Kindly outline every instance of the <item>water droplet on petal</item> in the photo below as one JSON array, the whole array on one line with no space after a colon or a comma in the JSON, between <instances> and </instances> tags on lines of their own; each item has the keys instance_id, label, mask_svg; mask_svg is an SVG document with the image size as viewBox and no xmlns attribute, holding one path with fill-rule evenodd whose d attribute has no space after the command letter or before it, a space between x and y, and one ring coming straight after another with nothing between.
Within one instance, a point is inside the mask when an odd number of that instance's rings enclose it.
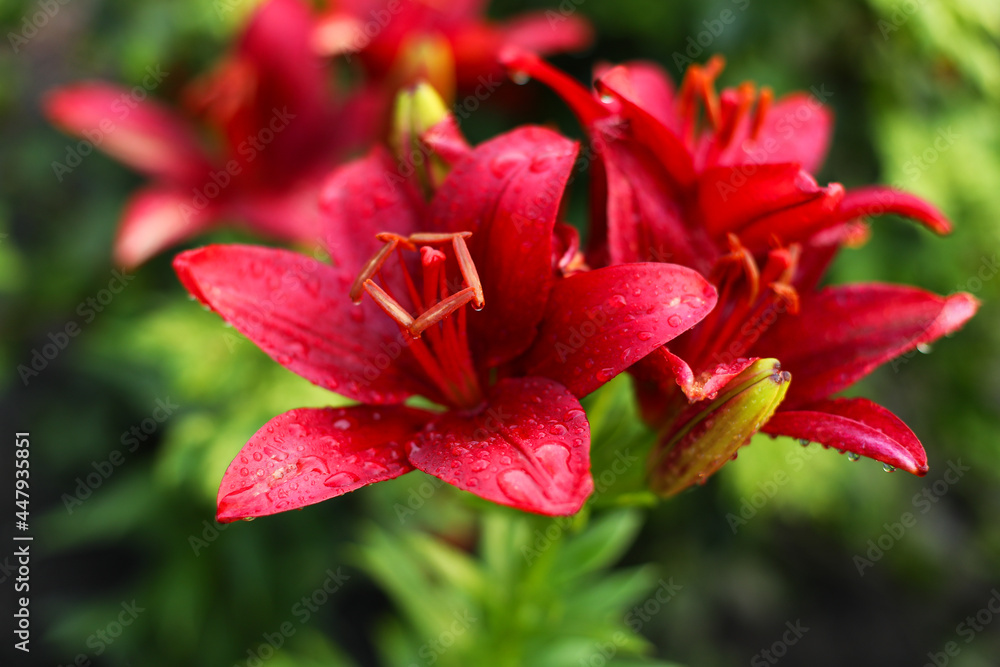
<instances>
[{"instance_id":1,"label":"water droplet on petal","mask_svg":"<svg viewBox=\"0 0 1000 667\"><path fill-rule=\"evenodd\" d=\"M644 332L646 331L637 333L638 339L642 341L646 341L650 340L654 335L650 332Z\"/></svg>"},{"instance_id":2,"label":"water droplet on petal","mask_svg":"<svg viewBox=\"0 0 1000 667\"><path fill-rule=\"evenodd\" d=\"M810 445L811 441L807 439L801 438L797 440L799 441L798 442L801 446L806 447Z\"/></svg>"},{"instance_id":3,"label":"water droplet on petal","mask_svg":"<svg viewBox=\"0 0 1000 667\"><path fill-rule=\"evenodd\" d=\"M537 495L538 488L534 481L526 471L521 469L514 469L501 472L497 479L497 484L501 491L515 503L521 504L525 504L531 501L533 496Z\"/></svg>"},{"instance_id":4,"label":"water droplet on petal","mask_svg":"<svg viewBox=\"0 0 1000 667\"><path fill-rule=\"evenodd\" d=\"M858 461L861 457L861 455L855 452L847 452L847 458L849 461L854 462Z\"/></svg>"},{"instance_id":5,"label":"water droplet on petal","mask_svg":"<svg viewBox=\"0 0 1000 667\"><path fill-rule=\"evenodd\" d=\"M334 488L340 488L355 485L359 480L359 476L350 472L343 471L332 474L324 480L323 485Z\"/></svg>"},{"instance_id":6,"label":"water droplet on petal","mask_svg":"<svg viewBox=\"0 0 1000 667\"><path fill-rule=\"evenodd\" d=\"M891 473L896 471L896 467L891 465L887 463L883 463L883 470L888 473Z\"/></svg>"},{"instance_id":7,"label":"water droplet on petal","mask_svg":"<svg viewBox=\"0 0 1000 667\"><path fill-rule=\"evenodd\" d=\"M261 461L263 457L262 453L258 451L253 453L253 459L256 461Z\"/></svg>"},{"instance_id":8,"label":"water droplet on petal","mask_svg":"<svg viewBox=\"0 0 1000 667\"><path fill-rule=\"evenodd\" d=\"M334 422L333 427L339 430L346 430L351 428L352 424L350 420L346 418L342 418Z\"/></svg>"},{"instance_id":9,"label":"water droplet on petal","mask_svg":"<svg viewBox=\"0 0 1000 667\"><path fill-rule=\"evenodd\" d=\"M929 354L932 350L931 344L921 343L916 346L917 350L923 354Z\"/></svg>"},{"instance_id":10,"label":"water droplet on petal","mask_svg":"<svg viewBox=\"0 0 1000 667\"><path fill-rule=\"evenodd\" d=\"M675 328L681 326L682 318L678 315L674 314L669 316L667 321L668 325Z\"/></svg>"},{"instance_id":11,"label":"water droplet on petal","mask_svg":"<svg viewBox=\"0 0 1000 667\"><path fill-rule=\"evenodd\" d=\"M602 94L600 97L600 101L605 104L610 104L614 101L614 97L609 94Z\"/></svg>"},{"instance_id":12,"label":"water droplet on petal","mask_svg":"<svg viewBox=\"0 0 1000 667\"><path fill-rule=\"evenodd\" d=\"M493 174L498 178L503 178L510 170L515 165L521 163L525 160L525 156L519 153L506 153L494 157L490 164L490 168Z\"/></svg>"},{"instance_id":13,"label":"water droplet on petal","mask_svg":"<svg viewBox=\"0 0 1000 667\"><path fill-rule=\"evenodd\" d=\"M531 78L529 74L525 72L521 71L510 71L510 77L513 82L518 85L524 85L529 82Z\"/></svg>"}]
</instances>

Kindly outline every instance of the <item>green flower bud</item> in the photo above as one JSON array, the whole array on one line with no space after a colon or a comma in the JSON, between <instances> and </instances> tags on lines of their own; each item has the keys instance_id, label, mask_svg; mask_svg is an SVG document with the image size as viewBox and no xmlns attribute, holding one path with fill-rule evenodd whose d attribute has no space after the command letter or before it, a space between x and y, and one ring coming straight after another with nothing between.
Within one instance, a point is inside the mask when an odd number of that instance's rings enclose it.
<instances>
[{"instance_id":1,"label":"green flower bud","mask_svg":"<svg viewBox=\"0 0 1000 667\"><path fill-rule=\"evenodd\" d=\"M695 483L701 483L714 473L728 460L767 422L781 403L789 387L791 374L782 370L777 359L760 359L730 381L715 401L684 424L670 440L654 448L649 462L650 486L658 494L665 497L674 495Z\"/></svg>"}]
</instances>

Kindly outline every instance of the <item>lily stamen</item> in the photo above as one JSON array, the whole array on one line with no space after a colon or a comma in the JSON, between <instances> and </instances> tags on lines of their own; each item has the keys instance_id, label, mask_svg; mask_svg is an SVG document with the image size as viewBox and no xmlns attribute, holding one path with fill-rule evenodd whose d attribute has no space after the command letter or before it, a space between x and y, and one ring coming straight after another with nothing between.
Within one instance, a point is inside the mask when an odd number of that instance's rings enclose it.
<instances>
[{"instance_id":1,"label":"lily stamen","mask_svg":"<svg viewBox=\"0 0 1000 667\"><path fill-rule=\"evenodd\" d=\"M478 311L485 306L482 284L466 243L471 232L447 233L420 233L404 236L390 232L382 232L375 236L384 244L364 266L355 283L359 296L354 301L359 303L361 290L369 294L379 307L413 338L412 348L416 359L434 385L438 387L446 401L457 406L474 407L484 399L473 364L466 333L465 306L470 304ZM409 312L389 290L382 269L390 254L396 250L419 251L421 255L422 284L419 289L410 272L407 261L399 253L400 269L414 313ZM452 294L446 272L448 264L445 250L448 246L452 248L464 287ZM377 276L382 286L373 281ZM421 340L425 333L427 341Z\"/></svg>"}]
</instances>

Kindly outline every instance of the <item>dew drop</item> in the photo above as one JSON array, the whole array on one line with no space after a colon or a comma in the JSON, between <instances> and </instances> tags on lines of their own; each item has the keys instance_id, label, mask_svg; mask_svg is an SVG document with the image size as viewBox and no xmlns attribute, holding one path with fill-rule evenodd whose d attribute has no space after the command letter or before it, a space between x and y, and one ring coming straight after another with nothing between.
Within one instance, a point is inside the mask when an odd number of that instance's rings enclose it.
<instances>
[{"instance_id":1,"label":"dew drop","mask_svg":"<svg viewBox=\"0 0 1000 667\"><path fill-rule=\"evenodd\" d=\"M614 369L610 368L603 368L596 373L596 377L598 381L602 382L606 382L613 378L615 375Z\"/></svg>"},{"instance_id":2,"label":"dew drop","mask_svg":"<svg viewBox=\"0 0 1000 667\"><path fill-rule=\"evenodd\" d=\"M511 169L515 165L524 161L526 156L518 153L506 153L497 156L490 162L490 168L494 176L501 178L505 176Z\"/></svg>"},{"instance_id":3,"label":"dew drop","mask_svg":"<svg viewBox=\"0 0 1000 667\"><path fill-rule=\"evenodd\" d=\"M674 314L669 316L667 321L668 325L675 328L680 326L682 322L682 318L678 315Z\"/></svg>"},{"instance_id":4,"label":"dew drop","mask_svg":"<svg viewBox=\"0 0 1000 667\"><path fill-rule=\"evenodd\" d=\"M352 424L350 420L345 418L343 418L334 422L333 427L339 430L346 430L351 428Z\"/></svg>"},{"instance_id":5,"label":"dew drop","mask_svg":"<svg viewBox=\"0 0 1000 667\"><path fill-rule=\"evenodd\" d=\"M253 453L253 459L256 461L261 461L263 457L262 453L258 451Z\"/></svg>"},{"instance_id":6,"label":"dew drop","mask_svg":"<svg viewBox=\"0 0 1000 667\"><path fill-rule=\"evenodd\" d=\"M931 344L921 343L916 346L917 350L923 354L929 354L932 350Z\"/></svg>"},{"instance_id":7,"label":"dew drop","mask_svg":"<svg viewBox=\"0 0 1000 667\"><path fill-rule=\"evenodd\" d=\"M799 440L798 438L798 443L804 447L810 446L811 442L807 439L800 438Z\"/></svg>"},{"instance_id":8,"label":"dew drop","mask_svg":"<svg viewBox=\"0 0 1000 667\"><path fill-rule=\"evenodd\" d=\"M359 481L359 477L353 473L348 472L338 472L331 475L324 480L323 484L328 487L339 488L350 486L357 483Z\"/></svg>"},{"instance_id":9,"label":"dew drop","mask_svg":"<svg viewBox=\"0 0 1000 667\"><path fill-rule=\"evenodd\" d=\"M614 97L608 94L602 94L600 97L600 101L605 104L610 104L614 101Z\"/></svg>"},{"instance_id":10,"label":"dew drop","mask_svg":"<svg viewBox=\"0 0 1000 667\"><path fill-rule=\"evenodd\" d=\"M638 339L642 341L647 341L651 339L653 335L651 332L644 332L646 331L637 333Z\"/></svg>"},{"instance_id":11,"label":"dew drop","mask_svg":"<svg viewBox=\"0 0 1000 667\"><path fill-rule=\"evenodd\" d=\"M542 173L550 170L555 158L553 155L546 155L537 155L531 159L529 170L534 173Z\"/></svg>"},{"instance_id":12,"label":"dew drop","mask_svg":"<svg viewBox=\"0 0 1000 667\"><path fill-rule=\"evenodd\" d=\"M887 463L883 463L883 470L888 473L891 473L896 471L896 467L891 465Z\"/></svg>"},{"instance_id":13,"label":"dew drop","mask_svg":"<svg viewBox=\"0 0 1000 667\"><path fill-rule=\"evenodd\" d=\"M537 486L525 470L520 469L504 470L497 478L497 484L501 491L515 503L526 503L531 501L533 497L537 495Z\"/></svg>"},{"instance_id":14,"label":"dew drop","mask_svg":"<svg viewBox=\"0 0 1000 667\"><path fill-rule=\"evenodd\" d=\"M489 462L486 460L477 460L470 465L470 469L474 472L481 472L485 470L489 466Z\"/></svg>"},{"instance_id":15,"label":"dew drop","mask_svg":"<svg viewBox=\"0 0 1000 667\"><path fill-rule=\"evenodd\" d=\"M510 71L510 77L513 82L518 85L524 85L529 82L531 78L529 74L523 71L516 70L518 71Z\"/></svg>"},{"instance_id":16,"label":"dew drop","mask_svg":"<svg viewBox=\"0 0 1000 667\"><path fill-rule=\"evenodd\" d=\"M861 457L861 455L855 452L847 452L847 458L849 461L854 462L858 461Z\"/></svg>"},{"instance_id":17,"label":"dew drop","mask_svg":"<svg viewBox=\"0 0 1000 667\"><path fill-rule=\"evenodd\" d=\"M243 521L250 522L254 520L256 518L254 517L246 517L242 519Z\"/></svg>"},{"instance_id":18,"label":"dew drop","mask_svg":"<svg viewBox=\"0 0 1000 667\"><path fill-rule=\"evenodd\" d=\"M240 469L240 475L243 476L248 476L249 472L248 468L244 468L246 467Z\"/></svg>"}]
</instances>

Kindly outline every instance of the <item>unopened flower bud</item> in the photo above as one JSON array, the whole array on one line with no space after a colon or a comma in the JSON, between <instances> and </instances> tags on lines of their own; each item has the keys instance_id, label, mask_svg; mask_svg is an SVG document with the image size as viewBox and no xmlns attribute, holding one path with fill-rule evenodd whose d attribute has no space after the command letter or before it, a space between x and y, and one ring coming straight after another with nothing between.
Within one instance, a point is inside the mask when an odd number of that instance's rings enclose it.
<instances>
[{"instance_id":1,"label":"unopened flower bud","mask_svg":"<svg viewBox=\"0 0 1000 667\"><path fill-rule=\"evenodd\" d=\"M437 188L449 173L448 165L419 141L423 134L449 116L449 111L441 97L430 84L422 81L412 87L400 92L396 99L393 115L393 130L391 134L391 141L401 165L401 172L414 174L418 182L428 189L428 194Z\"/></svg>"},{"instance_id":2,"label":"unopened flower bud","mask_svg":"<svg viewBox=\"0 0 1000 667\"><path fill-rule=\"evenodd\" d=\"M703 482L736 453L772 416L787 392L791 378L790 373L781 370L778 359L759 359L728 383L717 399L686 422L669 441L654 448L650 460L650 484L654 492L664 497L676 494L695 483Z\"/></svg>"}]
</instances>

